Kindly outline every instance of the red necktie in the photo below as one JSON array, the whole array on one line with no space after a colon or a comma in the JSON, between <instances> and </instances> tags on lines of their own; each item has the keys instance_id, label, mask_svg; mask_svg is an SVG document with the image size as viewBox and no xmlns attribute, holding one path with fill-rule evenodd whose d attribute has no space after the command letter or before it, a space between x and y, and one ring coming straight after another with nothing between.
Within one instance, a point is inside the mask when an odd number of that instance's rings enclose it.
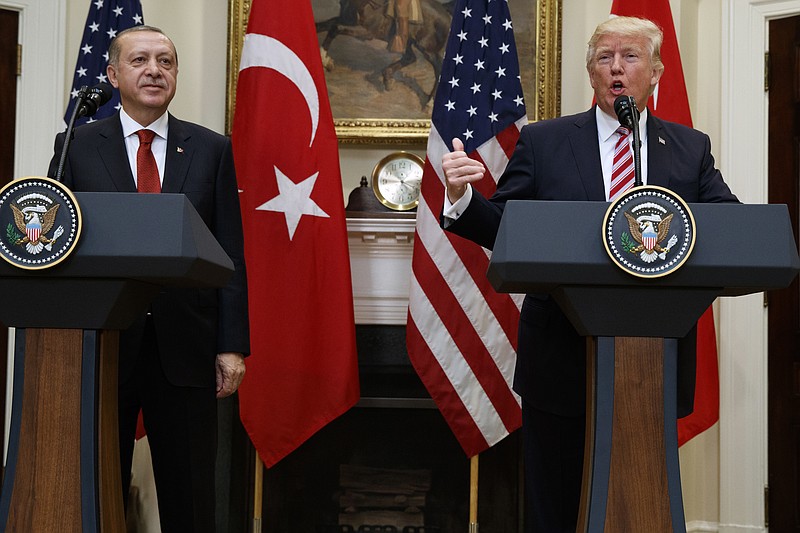
<instances>
[{"instance_id":1,"label":"red necktie","mask_svg":"<svg viewBox=\"0 0 800 533\"><path fill-rule=\"evenodd\" d=\"M619 127L615 132L621 136L616 143L613 157L612 176L609 197L609 201L613 201L624 192L633 186L634 180L634 165L632 151L628 140L631 130L625 127Z\"/></svg>"},{"instance_id":2,"label":"red necktie","mask_svg":"<svg viewBox=\"0 0 800 533\"><path fill-rule=\"evenodd\" d=\"M151 144L155 135L155 131L144 129L136 132L139 138L139 147L137 153L137 190L141 193L161 193L161 184L156 162L151 149Z\"/></svg>"}]
</instances>

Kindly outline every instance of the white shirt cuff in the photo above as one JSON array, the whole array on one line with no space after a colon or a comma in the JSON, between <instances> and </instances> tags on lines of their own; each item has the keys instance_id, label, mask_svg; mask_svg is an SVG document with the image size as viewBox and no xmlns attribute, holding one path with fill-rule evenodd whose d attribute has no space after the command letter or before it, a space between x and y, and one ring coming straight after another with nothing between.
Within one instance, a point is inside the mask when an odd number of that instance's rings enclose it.
<instances>
[{"instance_id":1,"label":"white shirt cuff","mask_svg":"<svg viewBox=\"0 0 800 533\"><path fill-rule=\"evenodd\" d=\"M454 203L451 203L447 194L444 195L444 200L443 217L452 221L457 220L468 206L472 198L473 192L472 186L468 184L465 194L458 200Z\"/></svg>"}]
</instances>

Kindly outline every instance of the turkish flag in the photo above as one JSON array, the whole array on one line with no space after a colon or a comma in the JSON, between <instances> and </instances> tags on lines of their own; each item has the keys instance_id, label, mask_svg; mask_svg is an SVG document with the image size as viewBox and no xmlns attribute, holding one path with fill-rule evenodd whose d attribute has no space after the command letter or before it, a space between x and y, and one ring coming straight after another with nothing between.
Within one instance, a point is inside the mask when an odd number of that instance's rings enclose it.
<instances>
[{"instance_id":1,"label":"turkish flag","mask_svg":"<svg viewBox=\"0 0 800 533\"><path fill-rule=\"evenodd\" d=\"M272 466L333 419L352 407L359 398L359 388L352 291L338 148L321 61L310 0L253 0L242 52L232 136L244 229L249 291L252 354L247 360L247 372L240 389L240 417L266 467Z\"/></svg>"},{"instance_id":2,"label":"turkish flag","mask_svg":"<svg viewBox=\"0 0 800 533\"><path fill-rule=\"evenodd\" d=\"M662 119L682 124L691 127L692 123L679 49L675 33L669 0L614 0L611 9L611 15L640 17L648 19L656 23L662 29L664 36L661 52L662 60L665 70L654 93L648 101L648 107L657 116Z\"/></svg>"},{"instance_id":3,"label":"turkish flag","mask_svg":"<svg viewBox=\"0 0 800 533\"><path fill-rule=\"evenodd\" d=\"M665 70L654 93L648 101L648 108L659 118L692 127L692 122L678 44L676 38L669 0L614 0L611 9L612 15L641 17L651 20L661 27L664 35L661 53ZM713 309L709 308L698 321L697 330L697 356L694 412L689 416L678 420L678 441L680 446L712 425L719 419L719 387L716 338L713 314Z\"/></svg>"}]
</instances>

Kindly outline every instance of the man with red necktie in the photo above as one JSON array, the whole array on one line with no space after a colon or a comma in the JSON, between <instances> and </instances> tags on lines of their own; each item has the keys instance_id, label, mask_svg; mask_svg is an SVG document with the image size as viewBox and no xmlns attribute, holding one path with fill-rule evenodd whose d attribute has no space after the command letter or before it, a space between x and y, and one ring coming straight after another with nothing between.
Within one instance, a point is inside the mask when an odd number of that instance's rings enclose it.
<instances>
[{"instance_id":1,"label":"man with red necktie","mask_svg":"<svg viewBox=\"0 0 800 533\"><path fill-rule=\"evenodd\" d=\"M617 130L621 127L614 110L614 100L621 95L632 96L642 108L656 87L664 69L659 53L664 34L649 20L617 16L598 25L587 46L586 65L597 104L586 112L531 124L523 128L513 154L492 198L487 199L469 185L483 176L484 164L466 155L461 140L453 139L453 152L444 155L442 163L447 191L441 222L446 229L492 249L506 201L513 199L539 200L610 201L633 184L632 165L627 154L633 136ZM525 488L525 531L550 533L576 530L580 496L585 433L586 344L552 298L545 294L527 294L521 312L514 389L522 397ZM639 122L643 183L668 188L688 202L738 202L714 165L708 136L685 126L661 120L644 107ZM678 374L678 417L688 416L693 409L695 366L695 330L679 341Z\"/></svg>"},{"instance_id":2,"label":"man with red necktie","mask_svg":"<svg viewBox=\"0 0 800 533\"><path fill-rule=\"evenodd\" d=\"M196 124L178 120L166 111L175 93L179 62L173 42L158 28L140 25L119 33L109 47L108 79L120 92L122 108L115 116L75 128L62 180L73 191L168 193L184 193L234 263L235 273L223 289L165 288L136 322L120 335L119 366L119 423L122 484L125 496L130 483L132 454L138 414L141 410L151 449L162 531L214 532L215 528L215 475L217 412L216 400L236 392L245 372L244 357L249 351L249 326L241 215L230 139ZM65 134L58 134L48 176L55 176Z\"/></svg>"}]
</instances>

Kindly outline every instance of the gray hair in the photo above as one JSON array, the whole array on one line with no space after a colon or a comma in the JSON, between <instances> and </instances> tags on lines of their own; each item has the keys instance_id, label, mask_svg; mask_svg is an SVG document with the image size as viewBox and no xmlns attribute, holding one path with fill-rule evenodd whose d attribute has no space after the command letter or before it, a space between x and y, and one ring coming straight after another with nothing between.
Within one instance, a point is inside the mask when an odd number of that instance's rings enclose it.
<instances>
[{"instance_id":1,"label":"gray hair","mask_svg":"<svg viewBox=\"0 0 800 533\"><path fill-rule=\"evenodd\" d=\"M119 38L125 35L132 33L144 31L154 32L162 35L169 40L175 54L175 62L178 63L177 51L173 42L161 29L153 26L141 25L136 25L119 32L111 42L108 49L108 54L109 56L108 63L114 67L118 67L121 50L121 45L119 42Z\"/></svg>"}]
</instances>

